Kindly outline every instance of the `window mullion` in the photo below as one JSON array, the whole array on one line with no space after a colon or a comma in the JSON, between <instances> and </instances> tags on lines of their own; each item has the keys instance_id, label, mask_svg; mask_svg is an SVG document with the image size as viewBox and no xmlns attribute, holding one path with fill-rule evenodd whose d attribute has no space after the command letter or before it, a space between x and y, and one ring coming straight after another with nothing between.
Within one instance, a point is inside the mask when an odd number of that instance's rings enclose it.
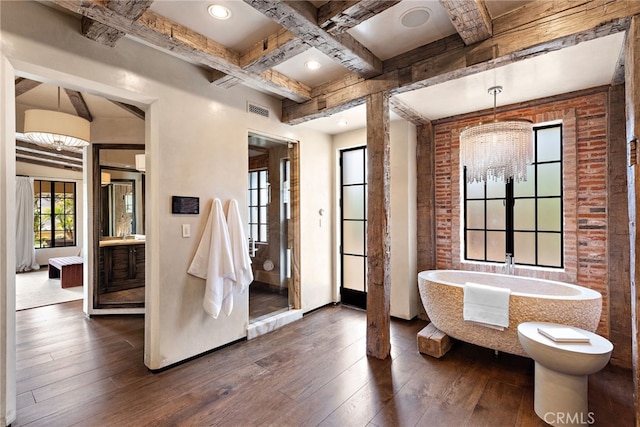
<instances>
[{"instance_id":1,"label":"window mullion","mask_svg":"<svg viewBox=\"0 0 640 427\"><path fill-rule=\"evenodd\" d=\"M515 207L513 179L509 179L505 186L505 253L505 258L507 254L514 255L514 207Z\"/></svg>"}]
</instances>

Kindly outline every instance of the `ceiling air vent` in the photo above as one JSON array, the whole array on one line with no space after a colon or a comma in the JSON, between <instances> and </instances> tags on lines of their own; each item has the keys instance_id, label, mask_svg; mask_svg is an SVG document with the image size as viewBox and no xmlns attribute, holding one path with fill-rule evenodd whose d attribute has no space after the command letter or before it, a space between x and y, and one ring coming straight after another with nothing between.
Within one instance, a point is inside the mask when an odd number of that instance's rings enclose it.
<instances>
[{"instance_id":1,"label":"ceiling air vent","mask_svg":"<svg viewBox=\"0 0 640 427\"><path fill-rule=\"evenodd\" d=\"M264 107L248 102L247 105L247 109L249 113L257 114L258 115L268 118L270 114L268 109Z\"/></svg>"}]
</instances>

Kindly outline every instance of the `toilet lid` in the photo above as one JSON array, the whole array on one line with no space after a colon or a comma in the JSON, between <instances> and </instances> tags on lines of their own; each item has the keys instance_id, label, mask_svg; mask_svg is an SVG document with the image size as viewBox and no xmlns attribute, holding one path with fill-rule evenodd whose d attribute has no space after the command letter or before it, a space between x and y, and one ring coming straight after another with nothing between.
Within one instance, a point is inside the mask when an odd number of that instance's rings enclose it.
<instances>
[{"instance_id":1,"label":"toilet lid","mask_svg":"<svg viewBox=\"0 0 640 427\"><path fill-rule=\"evenodd\" d=\"M591 332L579 328L547 322L525 322L518 325L518 332L527 338L544 345L566 351L587 354L605 354L612 351L613 345L610 341L603 337ZM556 342L539 332L537 328L569 328L589 338L589 342L585 343L581 342L577 343Z\"/></svg>"}]
</instances>

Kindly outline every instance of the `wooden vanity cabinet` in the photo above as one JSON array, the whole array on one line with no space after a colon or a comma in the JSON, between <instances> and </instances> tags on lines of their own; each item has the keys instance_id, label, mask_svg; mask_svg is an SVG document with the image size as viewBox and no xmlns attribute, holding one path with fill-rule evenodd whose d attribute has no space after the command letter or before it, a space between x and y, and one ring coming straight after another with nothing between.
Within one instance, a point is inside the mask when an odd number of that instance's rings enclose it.
<instances>
[{"instance_id":1,"label":"wooden vanity cabinet","mask_svg":"<svg viewBox=\"0 0 640 427\"><path fill-rule=\"evenodd\" d=\"M100 293L106 293L113 292L145 286L145 244L124 244L122 245L112 245L100 247Z\"/></svg>"}]
</instances>

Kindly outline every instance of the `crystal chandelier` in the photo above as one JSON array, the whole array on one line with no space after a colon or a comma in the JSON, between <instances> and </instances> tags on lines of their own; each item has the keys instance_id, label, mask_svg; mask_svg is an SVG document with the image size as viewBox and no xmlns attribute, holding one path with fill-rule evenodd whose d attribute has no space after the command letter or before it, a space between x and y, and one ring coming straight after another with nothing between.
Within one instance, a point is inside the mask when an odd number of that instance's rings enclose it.
<instances>
[{"instance_id":1,"label":"crystal chandelier","mask_svg":"<svg viewBox=\"0 0 640 427\"><path fill-rule=\"evenodd\" d=\"M532 163L533 140L533 124L530 120L520 119L512 119L500 120L496 119L496 95L502 92L502 86L489 87L488 93L494 96L494 117L492 121L466 127L460 134L461 164L466 167L466 179L468 183L479 182L485 182L490 179L506 181L511 178L517 182L527 180L527 164Z\"/></svg>"},{"instance_id":2,"label":"crystal chandelier","mask_svg":"<svg viewBox=\"0 0 640 427\"><path fill-rule=\"evenodd\" d=\"M84 118L61 112L60 111L60 87L58 87L58 111L32 109L25 111L24 133L27 138L38 145L52 147L59 151L69 147L73 147L82 148L89 145L90 131L90 123Z\"/></svg>"}]
</instances>

